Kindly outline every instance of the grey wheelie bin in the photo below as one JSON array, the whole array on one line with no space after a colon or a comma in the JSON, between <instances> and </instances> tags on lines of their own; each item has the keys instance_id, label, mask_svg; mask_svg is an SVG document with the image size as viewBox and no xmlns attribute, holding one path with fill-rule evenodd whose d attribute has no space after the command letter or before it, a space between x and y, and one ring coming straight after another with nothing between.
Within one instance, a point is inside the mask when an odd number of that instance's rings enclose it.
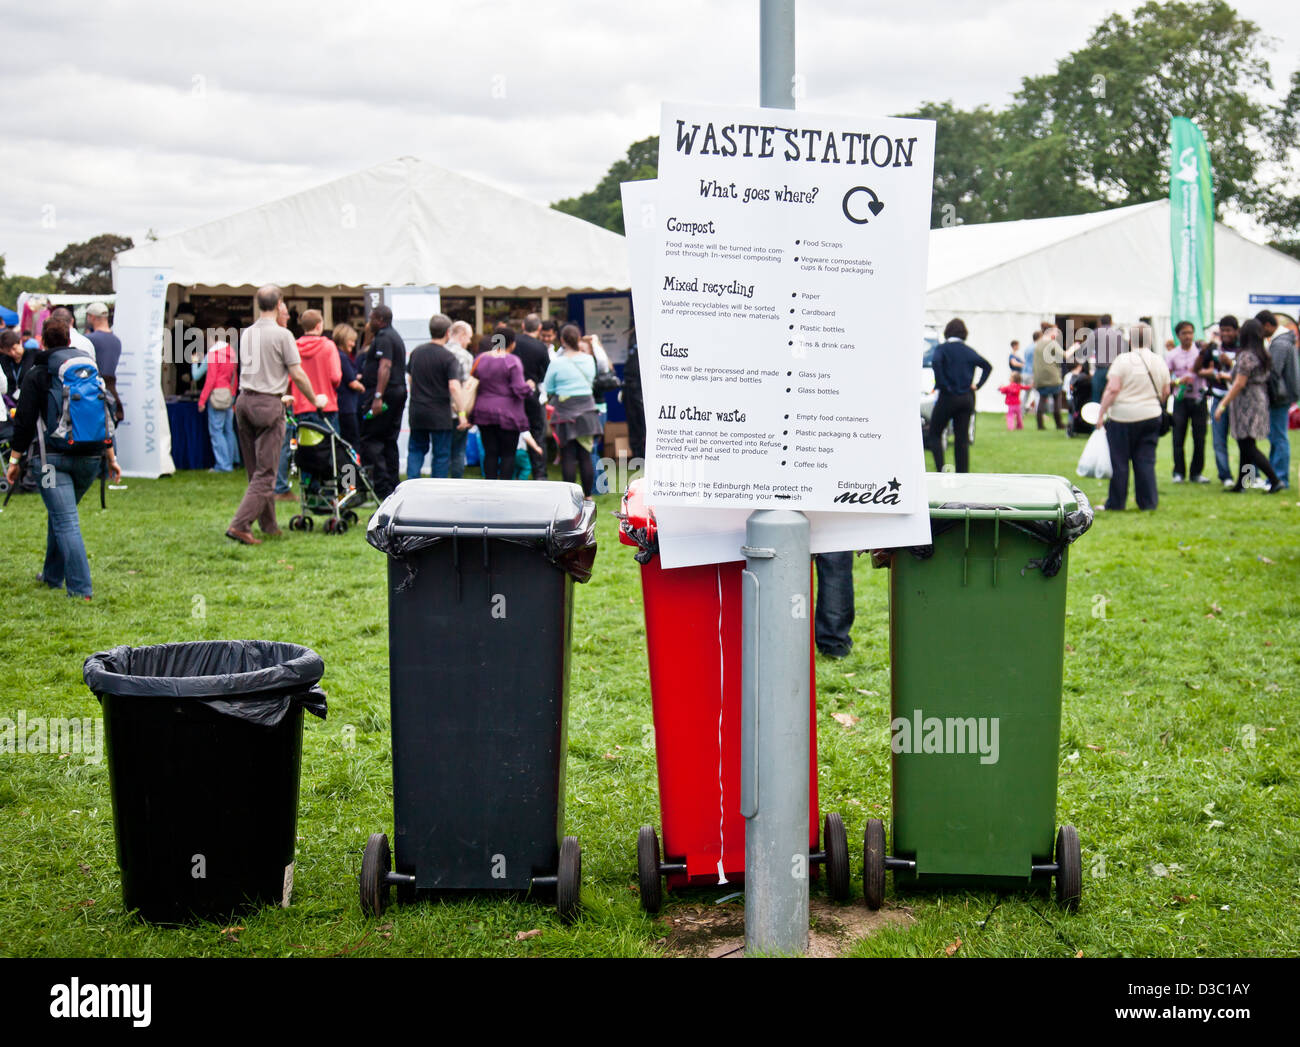
<instances>
[{"instance_id":1,"label":"grey wheelie bin","mask_svg":"<svg viewBox=\"0 0 1300 1047\"><path fill-rule=\"evenodd\" d=\"M477 891L535 892L554 897L563 919L571 920L578 910L582 855L576 837L563 835L568 676L574 582L589 579L595 555L595 507L575 484L550 482L419 479L404 482L382 504L368 525L368 542L388 555L389 607L389 662L395 830L392 853L385 833L370 835L360 876L361 905L368 914L382 913L394 885L400 902L413 900L419 893Z\"/></svg>"}]
</instances>

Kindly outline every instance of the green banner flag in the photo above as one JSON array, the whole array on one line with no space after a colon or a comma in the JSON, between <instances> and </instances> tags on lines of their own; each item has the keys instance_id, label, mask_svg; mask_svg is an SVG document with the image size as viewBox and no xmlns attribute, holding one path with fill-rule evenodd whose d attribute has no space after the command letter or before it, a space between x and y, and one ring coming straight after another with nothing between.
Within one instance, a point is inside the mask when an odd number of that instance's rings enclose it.
<instances>
[{"instance_id":1,"label":"green banner flag","mask_svg":"<svg viewBox=\"0 0 1300 1047\"><path fill-rule=\"evenodd\" d=\"M1171 120L1171 159L1170 178L1171 232L1173 263L1173 287L1171 322L1175 327L1183 320L1193 322L1198 339L1214 321L1214 232L1215 210L1210 156L1204 137L1195 124L1187 118L1176 117Z\"/></svg>"}]
</instances>

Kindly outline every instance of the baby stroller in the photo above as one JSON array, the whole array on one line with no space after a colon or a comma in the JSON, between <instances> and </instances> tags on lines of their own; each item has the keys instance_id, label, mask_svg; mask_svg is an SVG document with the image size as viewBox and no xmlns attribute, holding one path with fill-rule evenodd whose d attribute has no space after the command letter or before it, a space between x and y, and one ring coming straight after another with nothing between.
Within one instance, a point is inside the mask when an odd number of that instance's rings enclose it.
<instances>
[{"instance_id":1,"label":"baby stroller","mask_svg":"<svg viewBox=\"0 0 1300 1047\"><path fill-rule=\"evenodd\" d=\"M355 450L326 423L290 416L288 420L291 454L291 471L299 474L300 513L289 520L290 530L313 530L315 515L328 516L323 528L326 533L342 534L359 521L353 506L364 504L368 497L379 502Z\"/></svg>"}]
</instances>

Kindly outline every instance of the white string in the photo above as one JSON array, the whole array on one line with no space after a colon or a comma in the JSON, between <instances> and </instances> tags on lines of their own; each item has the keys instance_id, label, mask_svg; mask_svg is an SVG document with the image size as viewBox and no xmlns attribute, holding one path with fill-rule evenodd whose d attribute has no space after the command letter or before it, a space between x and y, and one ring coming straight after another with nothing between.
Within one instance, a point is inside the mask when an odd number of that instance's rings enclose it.
<instances>
[{"instance_id":1,"label":"white string","mask_svg":"<svg viewBox=\"0 0 1300 1047\"><path fill-rule=\"evenodd\" d=\"M721 576L721 564L716 566L717 579L719 665L720 669L719 692L718 745L719 761L718 765L719 799L719 834L720 856L717 864L718 880L719 885L728 883L725 874L722 856L725 852L724 824L725 816L722 737L725 696L725 652L723 642L723 602Z\"/></svg>"}]
</instances>

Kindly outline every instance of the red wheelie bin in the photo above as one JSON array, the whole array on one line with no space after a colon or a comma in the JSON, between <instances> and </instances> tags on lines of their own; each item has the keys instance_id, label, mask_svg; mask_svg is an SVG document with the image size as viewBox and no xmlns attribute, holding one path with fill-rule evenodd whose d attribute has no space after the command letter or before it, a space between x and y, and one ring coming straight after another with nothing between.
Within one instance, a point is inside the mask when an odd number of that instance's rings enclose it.
<instances>
[{"instance_id":1,"label":"red wheelie bin","mask_svg":"<svg viewBox=\"0 0 1300 1047\"><path fill-rule=\"evenodd\" d=\"M669 888L725 883L744 878L746 821L741 814L741 634L743 561L664 570L659 561L655 520L643 501L643 481L635 480L624 495L619 541L636 548L641 570L663 838L663 852L653 825L642 825L638 837L638 870L642 907L653 913L660 908L664 876ZM825 850L819 849L817 776L815 650L810 658L809 863L826 865L829 894L842 901L850 892L847 838L840 815L828 812L824 824ZM813 615L809 612L809 645L813 645Z\"/></svg>"}]
</instances>

